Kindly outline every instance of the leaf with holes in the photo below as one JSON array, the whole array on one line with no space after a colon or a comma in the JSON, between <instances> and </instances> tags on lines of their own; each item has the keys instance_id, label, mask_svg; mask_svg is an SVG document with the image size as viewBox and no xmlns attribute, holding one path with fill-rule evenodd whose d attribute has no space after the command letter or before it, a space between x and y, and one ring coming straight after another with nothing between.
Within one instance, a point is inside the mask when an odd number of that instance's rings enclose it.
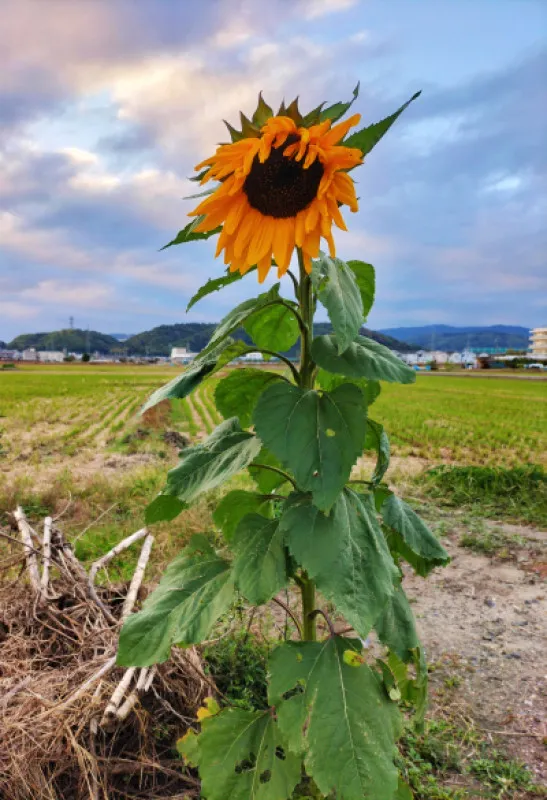
<instances>
[{"instance_id":1,"label":"leaf with holes","mask_svg":"<svg viewBox=\"0 0 547 800\"><path fill-rule=\"evenodd\" d=\"M205 216L202 215L198 216L184 228L178 232L177 236L171 241L160 249L160 251L175 245L183 244L191 241L204 240L220 233L221 228L219 227L207 232L196 232L195 229L199 224L205 220Z\"/></svg>"},{"instance_id":2,"label":"leaf with holes","mask_svg":"<svg viewBox=\"0 0 547 800\"><path fill-rule=\"evenodd\" d=\"M261 442L257 437L250 433L242 430L236 417L221 423L202 444L186 449L180 464L168 472L166 485L161 494L176 497L183 502L190 503L200 494L215 488L252 462L260 450Z\"/></svg>"},{"instance_id":3,"label":"leaf with holes","mask_svg":"<svg viewBox=\"0 0 547 800\"><path fill-rule=\"evenodd\" d=\"M374 268L371 264L357 260L351 260L347 262L354 275L360 292L363 305L364 318L366 319L374 302L375 294L375 272Z\"/></svg>"},{"instance_id":4,"label":"leaf with holes","mask_svg":"<svg viewBox=\"0 0 547 800\"><path fill-rule=\"evenodd\" d=\"M177 749L193 766L199 766L202 796L209 800L289 800L301 776L301 760L288 751L275 720L269 711L262 712L230 708L204 720L201 734L186 745L184 739L178 741Z\"/></svg>"},{"instance_id":5,"label":"leaf with holes","mask_svg":"<svg viewBox=\"0 0 547 800\"><path fill-rule=\"evenodd\" d=\"M147 597L140 612L130 616L125 623L120 634L117 659L118 665L143 667L166 661L169 657L171 648L175 644L186 645L197 644L205 639L218 618L227 611L233 601L234 585L230 564L209 549L205 552L196 552L195 547L185 549L167 568L157 588Z\"/></svg>"},{"instance_id":6,"label":"leaf with holes","mask_svg":"<svg viewBox=\"0 0 547 800\"><path fill-rule=\"evenodd\" d=\"M339 354L344 352L357 335L364 319L363 305L360 292L353 272L346 263L339 259L322 255L320 259L313 261L311 278L319 300L326 308L336 335L336 343Z\"/></svg>"},{"instance_id":7,"label":"leaf with holes","mask_svg":"<svg viewBox=\"0 0 547 800\"><path fill-rule=\"evenodd\" d=\"M315 505L324 512L331 508L349 476L352 468L362 451L366 432L366 410L362 393L359 388L351 384L343 384L332 391L324 393L303 389L284 382L271 385L261 394L254 412L254 420L256 431L266 447L293 473L297 483L303 489L312 492Z\"/></svg>"},{"instance_id":8,"label":"leaf with holes","mask_svg":"<svg viewBox=\"0 0 547 800\"><path fill-rule=\"evenodd\" d=\"M233 568L235 583L245 598L254 605L261 605L267 602L281 590L288 583L287 562L284 544L284 535L279 526L279 520L270 520L254 512L243 517L237 527L230 546L235 555Z\"/></svg>"},{"instance_id":9,"label":"leaf with holes","mask_svg":"<svg viewBox=\"0 0 547 800\"><path fill-rule=\"evenodd\" d=\"M290 725L292 746L298 751L304 750L306 772L313 778L319 789L326 797L334 793L339 800L362 800L367 797L376 800L392 800L398 784L398 772L394 763L397 753L395 743L402 730L400 716L396 705L387 696L380 677L365 663L358 666L349 665L343 655L349 650L361 651L359 641L333 636L322 642L287 642L277 647L270 658L269 667L270 677L269 700L276 708L280 729L285 735L285 727ZM299 729L300 735L295 737L294 728Z\"/></svg>"},{"instance_id":10,"label":"leaf with holes","mask_svg":"<svg viewBox=\"0 0 547 800\"><path fill-rule=\"evenodd\" d=\"M381 380L406 384L413 383L416 379L415 372L401 361L391 350L371 339L359 335L341 354L336 334L329 334L316 337L312 343L312 358L321 368L336 374L341 374L351 378L365 378L371 380Z\"/></svg>"},{"instance_id":11,"label":"leaf with holes","mask_svg":"<svg viewBox=\"0 0 547 800\"><path fill-rule=\"evenodd\" d=\"M306 495L291 495L280 521L280 528L284 535L289 550L297 562L316 583L320 592L335 605L337 612L342 615L361 637L366 637L394 594L394 582L399 576L378 522L371 497L362 496L345 488L336 501L328 516L320 512Z\"/></svg>"},{"instance_id":12,"label":"leaf with holes","mask_svg":"<svg viewBox=\"0 0 547 800\"><path fill-rule=\"evenodd\" d=\"M261 394L271 383L284 380L282 375L260 369L245 368L234 370L217 384L215 391L215 400L217 408L225 419L236 415L239 419L242 427L250 427L252 420L252 413Z\"/></svg>"},{"instance_id":13,"label":"leaf with holes","mask_svg":"<svg viewBox=\"0 0 547 800\"><path fill-rule=\"evenodd\" d=\"M416 572L423 577L427 576L434 567L446 565L450 560L449 555L434 535L408 504L392 493L384 502L381 508L382 517L385 525L390 529L389 542L391 547L413 566Z\"/></svg>"}]
</instances>

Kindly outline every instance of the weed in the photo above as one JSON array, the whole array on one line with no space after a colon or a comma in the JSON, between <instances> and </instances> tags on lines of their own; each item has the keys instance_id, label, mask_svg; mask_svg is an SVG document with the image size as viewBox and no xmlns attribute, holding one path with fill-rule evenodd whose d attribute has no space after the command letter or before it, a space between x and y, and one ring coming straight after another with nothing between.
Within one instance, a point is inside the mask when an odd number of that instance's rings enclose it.
<instances>
[{"instance_id":1,"label":"weed","mask_svg":"<svg viewBox=\"0 0 547 800\"><path fill-rule=\"evenodd\" d=\"M469 797L492 798L499 800L510 800L525 793L528 798L545 796L543 788L536 785L530 772L526 767L492 748L491 743L482 737L479 731L471 726L463 728L445 720L428 720L426 724L424 733L420 734L407 730L402 738L401 749L403 757L400 765L405 778L414 791L415 800L462 800ZM450 789L449 785L457 777L462 782L479 784L471 795L465 788Z\"/></svg>"},{"instance_id":2,"label":"weed","mask_svg":"<svg viewBox=\"0 0 547 800\"><path fill-rule=\"evenodd\" d=\"M242 631L235 635L224 638L206 648L203 653L207 670L226 699L234 705L248 709L260 709L267 708L267 661L270 650L269 645L249 632Z\"/></svg>"},{"instance_id":3,"label":"weed","mask_svg":"<svg viewBox=\"0 0 547 800\"><path fill-rule=\"evenodd\" d=\"M444 465L431 469L418 480L426 486L429 496L438 500L445 506L467 507L485 516L516 519L541 525L547 524L547 473L541 465L527 464L510 468L496 467L453 467Z\"/></svg>"}]
</instances>

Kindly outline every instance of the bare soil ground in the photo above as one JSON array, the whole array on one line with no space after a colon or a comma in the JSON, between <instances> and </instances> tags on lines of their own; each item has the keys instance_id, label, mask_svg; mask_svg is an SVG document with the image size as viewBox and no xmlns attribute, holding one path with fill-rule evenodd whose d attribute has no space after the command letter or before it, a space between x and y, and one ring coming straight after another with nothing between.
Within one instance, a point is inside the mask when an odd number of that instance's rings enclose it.
<instances>
[{"instance_id":1,"label":"bare soil ground","mask_svg":"<svg viewBox=\"0 0 547 800\"><path fill-rule=\"evenodd\" d=\"M438 569L425 581L409 571L405 578L405 588L412 601L420 634L426 650L428 662L435 664L431 678L431 703L445 707L447 702L461 705L482 730L500 737L505 750L528 765L539 784L547 785L546 741L547 733L547 638L546 533L525 527L496 523L497 527L526 540L522 547L513 548L504 561L472 552L458 544L464 530L456 526L443 541L453 560L445 569Z\"/></svg>"}]
</instances>

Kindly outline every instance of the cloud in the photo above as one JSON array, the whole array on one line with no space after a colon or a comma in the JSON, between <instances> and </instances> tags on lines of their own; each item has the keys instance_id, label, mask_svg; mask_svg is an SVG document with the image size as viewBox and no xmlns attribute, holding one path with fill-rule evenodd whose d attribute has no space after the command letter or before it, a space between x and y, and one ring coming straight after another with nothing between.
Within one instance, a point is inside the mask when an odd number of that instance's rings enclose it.
<instances>
[{"instance_id":1,"label":"cloud","mask_svg":"<svg viewBox=\"0 0 547 800\"><path fill-rule=\"evenodd\" d=\"M421 86L425 89L355 174L362 207L358 215L345 214L351 231L337 236L340 255L371 261L377 267L378 301L370 322L378 326L419 322L528 322L544 313L545 205L547 101L543 77L547 69L547 54L537 49L508 51L504 65L486 73L466 67L477 57L472 51L459 56L468 77L443 78L442 62L423 83L423 65L410 62L402 29L375 0L270 0L208 0L200 6L156 0L96 0L74 4L71 0L48 0L48 14L43 14L43 0L5 0L0 42L4 66L0 78L0 338L17 333L22 319L54 327L58 320L66 325L67 307L72 305L96 327L135 330L158 322L181 321L188 298L205 279L221 273L222 263L213 261L213 242L156 252L184 223L192 202L182 199L197 188L186 179L195 165L226 137L221 118L236 122L239 108L250 114L261 89L272 106L302 91L304 108L345 98L359 77L365 77L356 109L364 112L364 124L389 114ZM249 279L201 303L191 318L217 320L231 304L257 291ZM426 24L416 33L425 58L432 34ZM445 46L459 51L457 41Z\"/></svg>"},{"instance_id":2,"label":"cloud","mask_svg":"<svg viewBox=\"0 0 547 800\"><path fill-rule=\"evenodd\" d=\"M301 6L307 19L313 19L334 13L347 11L358 4L359 0L301 0Z\"/></svg>"},{"instance_id":3,"label":"cloud","mask_svg":"<svg viewBox=\"0 0 547 800\"><path fill-rule=\"evenodd\" d=\"M112 290L103 283L85 281L75 285L72 283L55 280L43 280L34 286L21 291L20 297L25 300L48 304L60 304L69 303L71 307L80 307L84 308L95 307L103 307L106 301L110 300L112 296Z\"/></svg>"}]
</instances>

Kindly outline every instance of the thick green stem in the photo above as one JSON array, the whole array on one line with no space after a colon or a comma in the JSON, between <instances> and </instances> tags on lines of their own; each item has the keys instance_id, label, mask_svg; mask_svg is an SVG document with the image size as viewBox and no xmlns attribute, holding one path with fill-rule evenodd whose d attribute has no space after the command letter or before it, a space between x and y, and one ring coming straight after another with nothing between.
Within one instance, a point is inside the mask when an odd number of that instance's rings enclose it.
<instances>
[{"instance_id":1,"label":"thick green stem","mask_svg":"<svg viewBox=\"0 0 547 800\"><path fill-rule=\"evenodd\" d=\"M313 338L313 296L311 279L304 267L302 252L298 248L298 258L300 271L299 294L299 305L300 315L304 323L301 332L300 382L301 387L307 389L313 388L313 375L315 365L311 357L311 342Z\"/></svg>"},{"instance_id":2,"label":"thick green stem","mask_svg":"<svg viewBox=\"0 0 547 800\"><path fill-rule=\"evenodd\" d=\"M299 290L298 297L300 314L304 324L301 331L300 379L300 387L304 389L312 389L314 382L314 373L315 365L311 357L311 344L313 337L313 295L311 279L305 269L302 253L299 247L298 252L299 272ZM303 639L311 641L316 641L316 617L311 615L315 608L315 583L304 573L301 577L301 588L303 629Z\"/></svg>"},{"instance_id":3,"label":"thick green stem","mask_svg":"<svg viewBox=\"0 0 547 800\"><path fill-rule=\"evenodd\" d=\"M309 641L316 641L316 616L312 616L315 606L315 583L305 575L303 573L302 578L301 592L302 604L303 634L303 639Z\"/></svg>"}]
</instances>

